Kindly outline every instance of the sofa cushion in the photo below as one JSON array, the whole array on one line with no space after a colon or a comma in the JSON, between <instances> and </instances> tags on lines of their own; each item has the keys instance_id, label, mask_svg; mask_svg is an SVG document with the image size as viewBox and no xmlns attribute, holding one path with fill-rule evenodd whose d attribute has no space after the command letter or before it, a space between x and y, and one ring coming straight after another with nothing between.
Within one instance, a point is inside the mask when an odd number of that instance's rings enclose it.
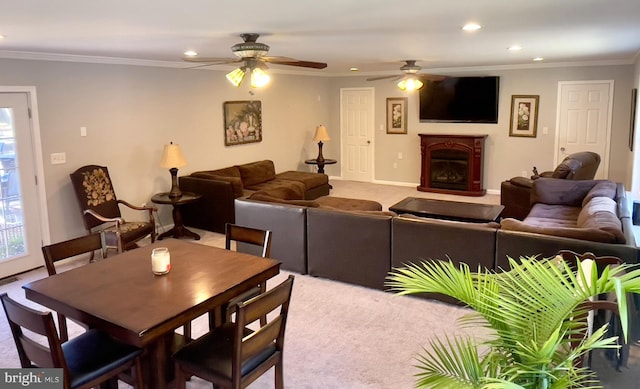
<instances>
[{"instance_id":1,"label":"sofa cushion","mask_svg":"<svg viewBox=\"0 0 640 389\"><path fill-rule=\"evenodd\" d=\"M269 195L267 191L259 191L249 195L248 199L274 203L295 205L315 208L320 206L316 201L308 200L298 200L290 199L292 200L284 199L280 198Z\"/></svg>"},{"instance_id":2,"label":"sofa cushion","mask_svg":"<svg viewBox=\"0 0 640 389\"><path fill-rule=\"evenodd\" d=\"M563 180L551 178L540 178L533 181L531 195L531 204L542 203L547 204L564 205L578 207L582 206L582 201L588 192L595 186L597 182L593 180Z\"/></svg>"},{"instance_id":3,"label":"sofa cushion","mask_svg":"<svg viewBox=\"0 0 640 389\"><path fill-rule=\"evenodd\" d=\"M622 224L616 213L617 205L615 201L607 197L594 197L583 207L577 220L577 226L584 229L596 228L600 229L612 235L615 239L614 243L626 243L626 239L622 230Z\"/></svg>"},{"instance_id":4,"label":"sofa cushion","mask_svg":"<svg viewBox=\"0 0 640 389\"><path fill-rule=\"evenodd\" d=\"M231 184L235 199L236 198L243 196L244 192L243 182L239 176L230 176L215 174L214 171L201 171L199 172L195 172L190 175L194 177L199 178L228 182Z\"/></svg>"},{"instance_id":5,"label":"sofa cushion","mask_svg":"<svg viewBox=\"0 0 640 389\"><path fill-rule=\"evenodd\" d=\"M307 190L313 188L328 184L328 178L327 174L306 172L292 171L286 171L276 175L276 179L281 179L295 181L300 182L304 184Z\"/></svg>"},{"instance_id":6,"label":"sofa cushion","mask_svg":"<svg viewBox=\"0 0 640 389\"><path fill-rule=\"evenodd\" d=\"M264 189L258 190L253 194L257 193L263 195L267 195L272 197L281 199L286 200L298 200L302 199L300 192L299 187L295 186L279 186L269 189Z\"/></svg>"},{"instance_id":7,"label":"sofa cushion","mask_svg":"<svg viewBox=\"0 0 640 389\"><path fill-rule=\"evenodd\" d=\"M532 208L528 215L524 220L525 223L536 226L572 227L576 227L578 217L581 211L581 207L576 207L560 205L553 205L540 203L536 203Z\"/></svg>"},{"instance_id":8,"label":"sofa cushion","mask_svg":"<svg viewBox=\"0 0 640 389\"><path fill-rule=\"evenodd\" d=\"M554 170L552 174L552 178L566 179L570 174L581 166L583 162L573 159L564 159Z\"/></svg>"},{"instance_id":9,"label":"sofa cushion","mask_svg":"<svg viewBox=\"0 0 640 389\"><path fill-rule=\"evenodd\" d=\"M324 196L315 200L324 208L330 208L348 211L382 211L382 205L376 201L368 200L346 198L330 196Z\"/></svg>"},{"instance_id":10,"label":"sofa cushion","mask_svg":"<svg viewBox=\"0 0 640 389\"><path fill-rule=\"evenodd\" d=\"M275 167L273 161L269 160L263 160L236 166L238 167L244 186L248 187L275 179Z\"/></svg>"},{"instance_id":11,"label":"sofa cushion","mask_svg":"<svg viewBox=\"0 0 640 389\"><path fill-rule=\"evenodd\" d=\"M239 170L237 166L231 166L229 167L223 168L210 171L209 172L213 174L221 176L225 176L241 178L240 170Z\"/></svg>"},{"instance_id":12,"label":"sofa cushion","mask_svg":"<svg viewBox=\"0 0 640 389\"><path fill-rule=\"evenodd\" d=\"M303 183L292 181L276 179L271 180L252 185L245 185L246 188L256 191L268 191L272 196L286 199L305 199L305 187Z\"/></svg>"},{"instance_id":13,"label":"sofa cushion","mask_svg":"<svg viewBox=\"0 0 640 389\"><path fill-rule=\"evenodd\" d=\"M562 237L598 242L611 243L616 243L617 239L615 235L607 231L600 228L561 227L554 227L534 226L519 220L510 218L506 218L501 221L501 229L506 230L517 231Z\"/></svg>"},{"instance_id":14,"label":"sofa cushion","mask_svg":"<svg viewBox=\"0 0 640 389\"><path fill-rule=\"evenodd\" d=\"M595 197L605 197L611 199L615 199L617 192L617 184L611 181L607 180L598 180L595 185L585 196L582 202L583 207Z\"/></svg>"}]
</instances>

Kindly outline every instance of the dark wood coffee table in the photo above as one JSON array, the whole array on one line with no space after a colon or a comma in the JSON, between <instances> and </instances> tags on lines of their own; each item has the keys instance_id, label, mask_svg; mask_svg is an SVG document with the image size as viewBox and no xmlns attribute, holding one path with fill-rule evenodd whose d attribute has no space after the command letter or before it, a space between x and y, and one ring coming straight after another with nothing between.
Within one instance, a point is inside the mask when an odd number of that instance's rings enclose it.
<instances>
[{"instance_id":1,"label":"dark wood coffee table","mask_svg":"<svg viewBox=\"0 0 640 389\"><path fill-rule=\"evenodd\" d=\"M484 222L498 221L500 214L504 209L504 205L495 205L430 199L409 197L390 207L389 210L399 214L407 213L423 217L459 221L475 222L479 223Z\"/></svg>"}]
</instances>

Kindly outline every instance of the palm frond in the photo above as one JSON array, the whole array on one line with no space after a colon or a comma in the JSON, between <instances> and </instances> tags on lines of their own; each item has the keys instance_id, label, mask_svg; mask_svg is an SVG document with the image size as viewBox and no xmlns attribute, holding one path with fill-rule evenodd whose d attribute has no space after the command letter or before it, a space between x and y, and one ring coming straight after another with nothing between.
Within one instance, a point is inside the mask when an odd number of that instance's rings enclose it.
<instances>
[{"instance_id":1,"label":"palm frond","mask_svg":"<svg viewBox=\"0 0 640 389\"><path fill-rule=\"evenodd\" d=\"M640 293L640 269L633 269L628 265L603 268L599 276L596 265L587 270L579 260L575 270L562 261L533 257L523 257L518 261L508 258L512 270L497 274L480 268L473 274L466 264L454 265L452 261L425 261L392 270L387 279L387 285L398 294L439 293L455 298L472 308L476 313L462 317L460 323L466 326L479 325L493 330L478 344L467 338L461 338L431 341L429 350L418 357L417 387L442 388L491 388L524 389L581 387L588 388L599 388L596 377L588 370L576 367L576 362L592 349L615 347L616 338L604 338L606 326L599 329L587 338L583 338L586 328L584 301L599 294L615 292L618 300L623 331L626 335L628 319L626 293ZM481 356L478 352L479 348L486 350Z\"/></svg>"}]
</instances>

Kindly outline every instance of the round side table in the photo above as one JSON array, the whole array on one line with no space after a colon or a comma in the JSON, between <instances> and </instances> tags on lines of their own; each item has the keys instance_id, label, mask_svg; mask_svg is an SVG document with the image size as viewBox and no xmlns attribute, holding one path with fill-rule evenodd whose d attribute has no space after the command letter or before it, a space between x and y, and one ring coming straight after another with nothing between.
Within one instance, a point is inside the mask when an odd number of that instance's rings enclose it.
<instances>
[{"instance_id":1,"label":"round side table","mask_svg":"<svg viewBox=\"0 0 640 389\"><path fill-rule=\"evenodd\" d=\"M181 197L169 197L169 193L159 193L152 196L151 201L157 204L169 204L173 206L172 214L173 218L174 226L171 230L165 232L158 236L157 240L161 240L166 237L180 238L185 237L192 238L196 240L200 239L199 235L189 230L184 226L180 209L180 206L186 204L194 202L200 199L202 195L189 192L182 192Z\"/></svg>"},{"instance_id":2,"label":"round side table","mask_svg":"<svg viewBox=\"0 0 640 389\"><path fill-rule=\"evenodd\" d=\"M327 165L336 164L338 160L332 159L324 159L323 161L319 161L316 159L307 159L309 160L305 160L305 164L313 165L317 165L318 167L318 173L324 173L324 166Z\"/></svg>"}]
</instances>

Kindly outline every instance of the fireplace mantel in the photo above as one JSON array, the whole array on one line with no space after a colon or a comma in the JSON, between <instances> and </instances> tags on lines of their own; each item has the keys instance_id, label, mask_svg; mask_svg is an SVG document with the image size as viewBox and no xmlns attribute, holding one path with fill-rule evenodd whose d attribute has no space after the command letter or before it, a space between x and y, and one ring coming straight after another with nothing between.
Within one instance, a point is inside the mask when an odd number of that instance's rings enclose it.
<instances>
[{"instance_id":1,"label":"fireplace mantel","mask_svg":"<svg viewBox=\"0 0 640 389\"><path fill-rule=\"evenodd\" d=\"M487 192L483 187L483 175L484 143L488 135L484 134L478 135L419 134L421 141L421 170L420 185L416 188L420 191L473 196L484 196Z\"/></svg>"}]
</instances>

